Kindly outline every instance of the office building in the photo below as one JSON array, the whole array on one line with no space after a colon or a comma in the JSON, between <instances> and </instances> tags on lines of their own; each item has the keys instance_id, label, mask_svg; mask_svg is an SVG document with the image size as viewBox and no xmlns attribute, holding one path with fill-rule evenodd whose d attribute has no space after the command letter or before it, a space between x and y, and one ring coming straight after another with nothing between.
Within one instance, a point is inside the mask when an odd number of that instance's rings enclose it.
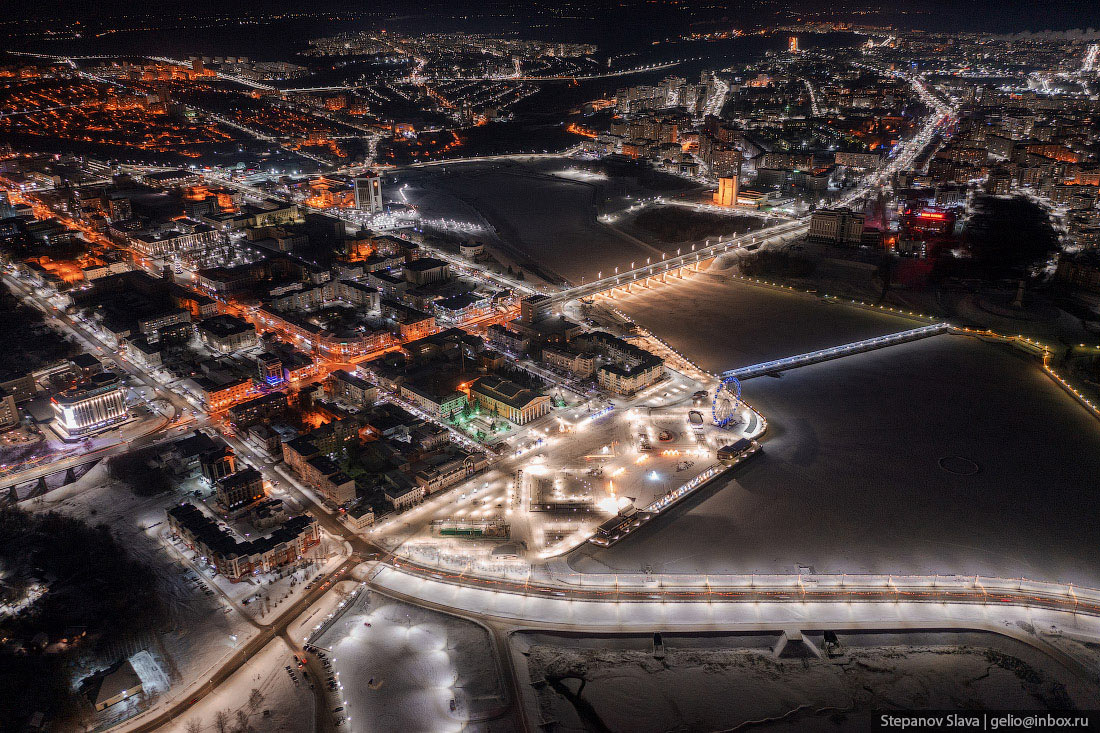
<instances>
[{"instance_id":1,"label":"office building","mask_svg":"<svg viewBox=\"0 0 1100 733\"><path fill-rule=\"evenodd\" d=\"M264 489L262 476L258 470L252 467L247 467L242 470L219 479L216 483L216 494L218 503L229 512L234 512L247 507L265 498L266 494Z\"/></svg>"},{"instance_id":2,"label":"office building","mask_svg":"<svg viewBox=\"0 0 1100 733\"><path fill-rule=\"evenodd\" d=\"M828 242L847 244L859 244L862 240L865 217L862 213L857 213L847 209L824 209L816 211L812 214L809 232L809 238L814 240Z\"/></svg>"},{"instance_id":3,"label":"office building","mask_svg":"<svg viewBox=\"0 0 1100 733\"><path fill-rule=\"evenodd\" d=\"M202 343L211 349L223 353L229 353L240 350L254 347L259 343L255 328L250 323L231 315L223 314L202 320L197 324L197 331Z\"/></svg>"},{"instance_id":4,"label":"office building","mask_svg":"<svg viewBox=\"0 0 1100 733\"><path fill-rule=\"evenodd\" d=\"M276 391L260 395L261 396L231 406L227 412L230 421L238 429L246 428L256 423L270 420L284 415L288 408L287 393Z\"/></svg>"},{"instance_id":5,"label":"office building","mask_svg":"<svg viewBox=\"0 0 1100 733\"><path fill-rule=\"evenodd\" d=\"M526 324L534 324L549 318L552 312L552 302L549 296L541 294L535 294L524 297L520 302L520 320Z\"/></svg>"},{"instance_id":6,"label":"office building","mask_svg":"<svg viewBox=\"0 0 1100 733\"><path fill-rule=\"evenodd\" d=\"M374 173L354 178L354 199L356 209L372 213L382 212L382 204L381 181L378 175Z\"/></svg>"},{"instance_id":7,"label":"office building","mask_svg":"<svg viewBox=\"0 0 1100 733\"><path fill-rule=\"evenodd\" d=\"M237 472L237 461L235 453L232 447L225 444L221 444L204 451L199 455L199 466L201 475L206 478L209 483L215 484L220 480Z\"/></svg>"},{"instance_id":8,"label":"office building","mask_svg":"<svg viewBox=\"0 0 1100 733\"><path fill-rule=\"evenodd\" d=\"M278 385L284 381L283 366L281 358L275 354L268 352L264 352L255 359L257 370L257 377L261 383L269 385Z\"/></svg>"},{"instance_id":9,"label":"office building","mask_svg":"<svg viewBox=\"0 0 1100 733\"><path fill-rule=\"evenodd\" d=\"M324 382L324 391L329 398L341 401L354 406L363 407L372 405L377 398L378 390L377 386L344 370L335 370L327 376Z\"/></svg>"},{"instance_id":10,"label":"office building","mask_svg":"<svg viewBox=\"0 0 1100 733\"><path fill-rule=\"evenodd\" d=\"M104 371L62 392L51 399L54 415L53 425L65 440L77 440L103 431L128 419L122 382L116 375Z\"/></svg>"},{"instance_id":11,"label":"office building","mask_svg":"<svg viewBox=\"0 0 1100 733\"><path fill-rule=\"evenodd\" d=\"M424 257L405 264L404 268L405 280L414 285L424 285L447 281L450 277L450 267L447 262L434 258Z\"/></svg>"}]
</instances>

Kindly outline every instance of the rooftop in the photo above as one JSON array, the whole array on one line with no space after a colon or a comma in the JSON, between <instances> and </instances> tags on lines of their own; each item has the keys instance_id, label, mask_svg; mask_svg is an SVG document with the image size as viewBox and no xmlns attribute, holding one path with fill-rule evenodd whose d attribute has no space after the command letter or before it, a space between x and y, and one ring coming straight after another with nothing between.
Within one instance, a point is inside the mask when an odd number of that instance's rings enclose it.
<instances>
[{"instance_id":1,"label":"rooftop","mask_svg":"<svg viewBox=\"0 0 1100 733\"><path fill-rule=\"evenodd\" d=\"M514 408L522 410L533 401L543 396L533 390L521 386L499 376L489 375L478 379L472 386L471 390L509 405Z\"/></svg>"},{"instance_id":2,"label":"rooftop","mask_svg":"<svg viewBox=\"0 0 1100 733\"><path fill-rule=\"evenodd\" d=\"M251 324L237 317L227 314L221 314L200 321L197 325L199 329L217 337L222 338L254 330Z\"/></svg>"}]
</instances>

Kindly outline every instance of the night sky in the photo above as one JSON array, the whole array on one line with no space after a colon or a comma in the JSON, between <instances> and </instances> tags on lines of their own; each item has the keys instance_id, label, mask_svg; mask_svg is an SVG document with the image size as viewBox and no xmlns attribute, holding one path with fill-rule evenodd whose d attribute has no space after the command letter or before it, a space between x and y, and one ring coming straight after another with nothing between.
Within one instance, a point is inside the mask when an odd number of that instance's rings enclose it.
<instances>
[{"instance_id":1,"label":"night sky","mask_svg":"<svg viewBox=\"0 0 1100 733\"><path fill-rule=\"evenodd\" d=\"M885 23L932 30L967 30L999 32L1100 27L1100 11L1093 0L998 0L920 0L812 2L679 0L675 3L640 0L565 0L519 3L496 0L392 0L382 3L347 0L158 0L115 0L109 4L45 0L21 9L21 18L6 18L0 25L17 24L25 18L67 18L95 22L111 17L141 15L165 18L177 15L304 13L337 12L410 19L426 23L472 22L491 24L490 17L546 24L571 25L570 20L578 20L611 40L625 28L671 29L713 23L746 27L771 19L790 21L836 18L868 23Z\"/></svg>"}]
</instances>

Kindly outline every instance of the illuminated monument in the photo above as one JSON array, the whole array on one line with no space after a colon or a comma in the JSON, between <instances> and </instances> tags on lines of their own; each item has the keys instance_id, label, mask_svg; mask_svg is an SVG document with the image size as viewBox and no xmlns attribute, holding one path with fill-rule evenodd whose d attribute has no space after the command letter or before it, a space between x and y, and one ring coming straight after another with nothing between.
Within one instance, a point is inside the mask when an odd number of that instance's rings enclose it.
<instances>
[{"instance_id":1,"label":"illuminated monument","mask_svg":"<svg viewBox=\"0 0 1100 733\"><path fill-rule=\"evenodd\" d=\"M739 194L739 169L731 176L719 177L719 187L714 196L715 205L731 207L737 205Z\"/></svg>"}]
</instances>

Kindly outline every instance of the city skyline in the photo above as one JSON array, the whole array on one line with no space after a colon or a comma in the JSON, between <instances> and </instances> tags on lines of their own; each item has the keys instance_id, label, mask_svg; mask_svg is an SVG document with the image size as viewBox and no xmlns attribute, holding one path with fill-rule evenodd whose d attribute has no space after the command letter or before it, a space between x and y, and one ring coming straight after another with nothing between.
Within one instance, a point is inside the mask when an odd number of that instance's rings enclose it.
<instances>
[{"instance_id":1,"label":"city skyline","mask_svg":"<svg viewBox=\"0 0 1100 733\"><path fill-rule=\"evenodd\" d=\"M46 3L0 29L0 296L0 620L0 729L34 731L719 731L767 725L802 730L1090 728L1099 722L1100 542L1094 486L1100 464L1100 36L1090 8L926 2L838 5L627 1L602 4L203 3L113 6L102 14Z\"/></svg>"}]
</instances>

